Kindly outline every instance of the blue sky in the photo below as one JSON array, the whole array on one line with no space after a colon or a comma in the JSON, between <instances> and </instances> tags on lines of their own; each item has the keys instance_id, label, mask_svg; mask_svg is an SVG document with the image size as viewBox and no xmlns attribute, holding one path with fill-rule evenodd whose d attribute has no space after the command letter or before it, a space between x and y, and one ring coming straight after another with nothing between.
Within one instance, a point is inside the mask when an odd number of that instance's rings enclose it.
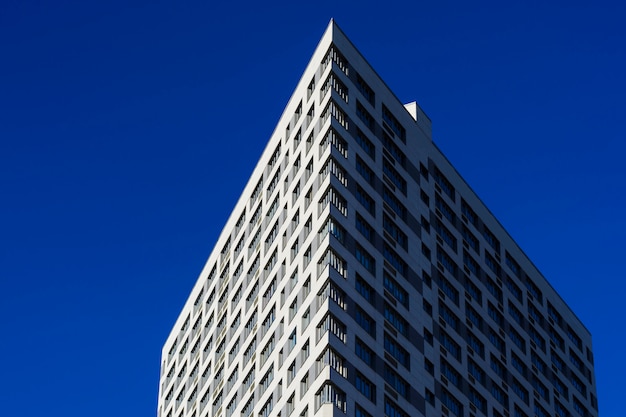
<instances>
[{"instance_id":1,"label":"blue sky","mask_svg":"<svg viewBox=\"0 0 626 417\"><path fill-rule=\"evenodd\" d=\"M2 416L156 416L160 349L329 19L333 17L402 101L418 101L433 121L434 140L506 228L593 333L600 409L603 416L621 416L626 362L623 355L626 284L624 278L626 219L625 117L626 111L626 6L623 2L535 1L521 3L497 2L262 2L68 1L42 2L7 0L0 3L0 326Z\"/></svg>"}]
</instances>

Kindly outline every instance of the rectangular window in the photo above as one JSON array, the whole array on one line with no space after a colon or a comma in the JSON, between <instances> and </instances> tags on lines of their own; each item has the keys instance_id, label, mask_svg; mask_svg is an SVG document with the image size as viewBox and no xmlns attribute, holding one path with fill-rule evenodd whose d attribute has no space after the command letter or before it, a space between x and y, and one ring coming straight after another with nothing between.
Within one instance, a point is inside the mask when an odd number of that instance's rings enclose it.
<instances>
[{"instance_id":1,"label":"rectangular window","mask_svg":"<svg viewBox=\"0 0 626 417\"><path fill-rule=\"evenodd\" d=\"M458 417L463 417L463 409L461 403L452 395L447 391L443 388L441 398L442 404L454 415Z\"/></svg>"},{"instance_id":2,"label":"rectangular window","mask_svg":"<svg viewBox=\"0 0 626 417\"><path fill-rule=\"evenodd\" d=\"M407 350L402 347L398 342L385 332L384 337L384 348L386 352L387 352L401 364L410 371L410 356Z\"/></svg>"},{"instance_id":3,"label":"rectangular window","mask_svg":"<svg viewBox=\"0 0 626 417\"><path fill-rule=\"evenodd\" d=\"M383 228L395 242L397 242L403 249L408 250L408 237L393 221L385 212L383 218Z\"/></svg>"},{"instance_id":4,"label":"rectangular window","mask_svg":"<svg viewBox=\"0 0 626 417\"><path fill-rule=\"evenodd\" d=\"M362 295L370 304L373 304L374 298L374 290L360 275L356 274L355 287L357 289L358 293Z\"/></svg>"},{"instance_id":5,"label":"rectangular window","mask_svg":"<svg viewBox=\"0 0 626 417\"><path fill-rule=\"evenodd\" d=\"M355 257L359 263L364 266L366 270L373 274L375 274L376 267L374 258L366 251L359 245L357 243L355 250Z\"/></svg>"},{"instance_id":6,"label":"rectangular window","mask_svg":"<svg viewBox=\"0 0 626 417\"><path fill-rule=\"evenodd\" d=\"M390 133L394 133L403 141L401 142L406 142L406 131L404 127L400 123L387 107L383 103L382 108L382 113L383 121L387 124L387 128L391 129Z\"/></svg>"},{"instance_id":7,"label":"rectangular window","mask_svg":"<svg viewBox=\"0 0 626 417\"><path fill-rule=\"evenodd\" d=\"M498 253L500 252L500 243L493 233L485 226L483 224L483 236L488 244Z\"/></svg>"},{"instance_id":8,"label":"rectangular window","mask_svg":"<svg viewBox=\"0 0 626 417\"><path fill-rule=\"evenodd\" d=\"M356 198L359 202L371 215L375 216L375 205L374 200L370 197L368 193L359 186L357 184L356 194Z\"/></svg>"},{"instance_id":9,"label":"rectangular window","mask_svg":"<svg viewBox=\"0 0 626 417\"><path fill-rule=\"evenodd\" d=\"M355 314L355 321L371 336L376 340L376 324L374 320L366 313L361 308L357 306Z\"/></svg>"},{"instance_id":10,"label":"rectangular window","mask_svg":"<svg viewBox=\"0 0 626 417\"><path fill-rule=\"evenodd\" d=\"M439 219L436 219L435 224L435 231L448 246L455 252L457 251L457 241L453 234L447 229Z\"/></svg>"},{"instance_id":11,"label":"rectangular window","mask_svg":"<svg viewBox=\"0 0 626 417\"><path fill-rule=\"evenodd\" d=\"M463 238L468 244L476 253L480 252L478 239L469 230L465 225L463 225L462 230L462 234Z\"/></svg>"},{"instance_id":12,"label":"rectangular window","mask_svg":"<svg viewBox=\"0 0 626 417\"><path fill-rule=\"evenodd\" d=\"M435 182L448 197L453 201L455 201L455 190L451 183L447 179L436 166L433 175Z\"/></svg>"},{"instance_id":13,"label":"rectangular window","mask_svg":"<svg viewBox=\"0 0 626 417\"><path fill-rule=\"evenodd\" d=\"M468 358L468 371L471 376L482 385L484 386L486 381L485 371L482 367L472 360Z\"/></svg>"},{"instance_id":14,"label":"rectangular window","mask_svg":"<svg viewBox=\"0 0 626 417\"><path fill-rule=\"evenodd\" d=\"M404 154L397 145L393 139L387 133L383 131L383 143L384 147L402 167L405 167L406 159Z\"/></svg>"},{"instance_id":15,"label":"rectangular window","mask_svg":"<svg viewBox=\"0 0 626 417\"><path fill-rule=\"evenodd\" d=\"M383 172L387 177L395 186L398 190L399 189L405 196L407 192L407 182L402 176L392 165L387 159L383 158Z\"/></svg>"},{"instance_id":16,"label":"rectangular window","mask_svg":"<svg viewBox=\"0 0 626 417\"><path fill-rule=\"evenodd\" d=\"M407 291L385 271L383 273L383 282L384 288L392 294L405 308L409 309L409 296Z\"/></svg>"},{"instance_id":17,"label":"rectangular window","mask_svg":"<svg viewBox=\"0 0 626 417\"><path fill-rule=\"evenodd\" d=\"M373 172L361 158L357 155L356 160L356 167L357 171L370 185L374 185L375 183L374 179L375 177Z\"/></svg>"},{"instance_id":18,"label":"rectangular window","mask_svg":"<svg viewBox=\"0 0 626 417\"><path fill-rule=\"evenodd\" d=\"M356 83L357 88L368 102L374 106L375 104L375 94L373 90L371 88L359 74L357 74L357 78Z\"/></svg>"},{"instance_id":19,"label":"rectangular window","mask_svg":"<svg viewBox=\"0 0 626 417\"><path fill-rule=\"evenodd\" d=\"M357 99L356 108L356 114L357 116L364 124L366 126L373 132L375 131L375 124L374 119L371 115L359 101Z\"/></svg>"},{"instance_id":20,"label":"rectangular window","mask_svg":"<svg viewBox=\"0 0 626 417\"><path fill-rule=\"evenodd\" d=\"M387 365L385 365L384 373L384 377L385 381L401 395L408 400L410 391L409 384L392 369Z\"/></svg>"},{"instance_id":21,"label":"rectangular window","mask_svg":"<svg viewBox=\"0 0 626 417\"><path fill-rule=\"evenodd\" d=\"M383 248L383 256L388 263L392 265L398 273L406 278L408 267L406 263L386 242Z\"/></svg>"},{"instance_id":22,"label":"rectangular window","mask_svg":"<svg viewBox=\"0 0 626 417\"><path fill-rule=\"evenodd\" d=\"M392 191L385 186L383 190L383 198L384 202L388 204L388 205L402 220L406 221L406 215L407 211L403 204L395 197Z\"/></svg>"},{"instance_id":23,"label":"rectangular window","mask_svg":"<svg viewBox=\"0 0 626 417\"><path fill-rule=\"evenodd\" d=\"M358 357L370 367L374 368L375 358L376 357L374 353L367 345L367 344L362 341L357 336L355 339L355 352Z\"/></svg>"},{"instance_id":24,"label":"rectangular window","mask_svg":"<svg viewBox=\"0 0 626 417\"><path fill-rule=\"evenodd\" d=\"M396 404L389 399L385 396L385 402L384 413L386 417L409 417L409 415Z\"/></svg>"},{"instance_id":25,"label":"rectangular window","mask_svg":"<svg viewBox=\"0 0 626 417\"><path fill-rule=\"evenodd\" d=\"M462 380L460 374L449 364L443 359L441 359L441 374L446 377L449 382L456 386L460 388L461 380Z\"/></svg>"},{"instance_id":26,"label":"rectangular window","mask_svg":"<svg viewBox=\"0 0 626 417\"><path fill-rule=\"evenodd\" d=\"M375 404L376 402L376 389L375 385L360 373L357 371L355 382L355 386L359 392L365 396L368 399Z\"/></svg>"},{"instance_id":27,"label":"rectangular window","mask_svg":"<svg viewBox=\"0 0 626 417\"><path fill-rule=\"evenodd\" d=\"M457 343L448 335L444 331L440 331L440 342L443 347L455 358L460 361L461 359L461 349L458 343Z\"/></svg>"},{"instance_id":28,"label":"rectangular window","mask_svg":"<svg viewBox=\"0 0 626 417\"><path fill-rule=\"evenodd\" d=\"M373 239L374 233L372 228L362 216L357 213L356 214L356 227L359 232L369 241L373 241Z\"/></svg>"},{"instance_id":29,"label":"rectangular window","mask_svg":"<svg viewBox=\"0 0 626 417\"><path fill-rule=\"evenodd\" d=\"M409 326L407 321L389 305L385 302L384 311L384 315L385 319L389 321L389 322L398 332L406 337L408 337Z\"/></svg>"},{"instance_id":30,"label":"rectangular window","mask_svg":"<svg viewBox=\"0 0 626 417\"><path fill-rule=\"evenodd\" d=\"M357 129L356 140L359 145L366 153L373 160L375 160L375 146L360 129Z\"/></svg>"},{"instance_id":31,"label":"rectangular window","mask_svg":"<svg viewBox=\"0 0 626 417\"><path fill-rule=\"evenodd\" d=\"M335 385L330 382L325 382L321 389L317 393L315 398L316 412L324 404L332 404L345 414L346 411L346 404L347 402L345 393L337 388Z\"/></svg>"}]
</instances>

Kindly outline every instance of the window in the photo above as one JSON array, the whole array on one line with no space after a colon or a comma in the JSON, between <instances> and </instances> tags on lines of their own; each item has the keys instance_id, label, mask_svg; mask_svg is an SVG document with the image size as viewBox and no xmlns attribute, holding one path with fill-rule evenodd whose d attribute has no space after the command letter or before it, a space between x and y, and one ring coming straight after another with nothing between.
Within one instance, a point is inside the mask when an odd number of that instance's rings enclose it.
<instances>
[{"instance_id":1,"label":"window","mask_svg":"<svg viewBox=\"0 0 626 417\"><path fill-rule=\"evenodd\" d=\"M362 373L357 372L355 381L355 385L358 391L362 394L368 399L375 404L376 402L376 388L374 384L361 374Z\"/></svg>"},{"instance_id":2,"label":"window","mask_svg":"<svg viewBox=\"0 0 626 417\"><path fill-rule=\"evenodd\" d=\"M439 219L436 219L435 224L435 231L448 246L455 252L457 251L457 241L453 234L445 227Z\"/></svg>"},{"instance_id":3,"label":"window","mask_svg":"<svg viewBox=\"0 0 626 417\"><path fill-rule=\"evenodd\" d=\"M356 140L360 147L365 151L368 156L374 160L375 160L375 147L373 144L360 129L357 129Z\"/></svg>"},{"instance_id":4,"label":"window","mask_svg":"<svg viewBox=\"0 0 626 417\"><path fill-rule=\"evenodd\" d=\"M374 320L366 313L359 307L357 305L355 316L355 321L371 336L376 340L376 324Z\"/></svg>"},{"instance_id":5,"label":"window","mask_svg":"<svg viewBox=\"0 0 626 417\"><path fill-rule=\"evenodd\" d=\"M395 117L387 107L383 103L382 108L382 114L383 120L391 130L394 133L404 142L406 141L406 130Z\"/></svg>"},{"instance_id":6,"label":"window","mask_svg":"<svg viewBox=\"0 0 626 417\"><path fill-rule=\"evenodd\" d=\"M471 332L467 332L466 339L469 347L475 352L482 358L484 358L484 344Z\"/></svg>"},{"instance_id":7,"label":"window","mask_svg":"<svg viewBox=\"0 0 626 417\"><path fill-rule=\"evenodd\" d=\"M405 308L409 309L409 296L407 291L395 280L385 271L383 273L383 284L385 289L390 292L392 296L401 303Z\"/></svg>"},{"instance_id":8,"label":"window","mask_svg":"<svg viewBox=\"0 0 626 417\"><path fill-rule=\"evenodd\" d=\"M384 339L384 349L394 358L407 369L410 370L410 356L407 350L402 347L398 342L385 332Z\"/></svg>"},{"instance_id":9,"label":"window","mask_svg":"<svg viewBox=\"0 0 626 417\"><path fill-rule=\"evenodd\" d=\"M396 144L394 140L385 132L383 132L383 144L385 148L402 167L405 167L406 158L404 154Z\"/></svg>"},{"instance_id":10,"label":"window","mask_svg":"<svg viewBox=\"0 0 626 417\"><path fill-rule=\"evenodd\" d=\"M512 383L512 387L513 391L524 403L528 404L529 399L529 395L528 390L525 389L517 379L513 379Z\"/></svg>"},{"instance_id":11,"label":"window","mask_svg":"<svg viewBox=\"0 0 626 417\"><path fill-rule=\"evenodd\" d=\"M514 260L511 255L507 252L505 254L505 262L506 264L517 277L521 277L521 270L520 266L517 261Z\"/></svg>"},{"instance_id":12,"label":"window","mask_svg":"<svg viewBox=\"0 0 626 417\"><path fill-rule=\"evenodd\" d=\"M387 159L383 158L383 172L388 178L396 186L397 190L398 188L405 196L407 192L407 182L402 176L392 165Z\"/></svg>"},{"instance_id":13,"label":"window","mask_svg":"<svg viewBox=\"0 0 626 417\"><path fill-rule=\"evenodd\" d=\"M505 366L492 354L490 358L490 365L491 369L502 379L506 381L507 373Z\"/></svg>"},{"instance_id":14,"label":"window","mask_svg":"<svg viewBox=\"0 0 626 417\"><path fill-rule=\"evenodd\" d=\"M492 318L495 323L501 328L504 326L504 320L503 316L490 301L488 304L488 314L490 318Z\"/></svg>"},{"instance_id":15,"label":"window","mask_svg":"<svg viewBox=\"0 0 626 417\"><path fill-rule=\"evenodd\" d=\"M489 331L489 339L492 344L500 353L504 354L506 351L505 344L502 338L499 337L494 330L490 328Z\"/></svg>"},{"instance_id":16,"label":"window","mask_svg":"<svg viewBox=\"0 0 626 417\"><path fill-rule=\"evenodd\" d=\"M324 83L321 88L321 93L322 97L326 95L327 92L332 88L341 98L343 100L347 103L348 101L348 88L338 78L335 74L331 71L328 77Z\"/></svg>"},{"instance_id":17,"label":"window","mask_svg":"<svg viewBox=\"0 0 626 417\"><path fill-rule=\"evenodd\" d=\"M443 359L441 359L441 372L442 376L446 377L447 380L454 385L460 388L460 385L462 380L460 374L449 364Z\"/></svg>"},{"instance_id":18,"label":"window","mask_svg":"<svg viewBox=\"0 0 626 417\"><path fill-rule=\"evenodd\" d=\"M496 276L501 277L501 270L500 266L493 257L486 252L485 253L485 263L489 268L490 270L494 272Z\"/></svg>"},{"instance_id":19,"label":"window","mask_svg":"<svg viewBox=\"0 0 626 417\"><path fill-rule=\"evenodd\" d=\"M448 334L441 330L440 335L440 342L443 347L455 358L460 361L461 359L461 348Z\"/></svg>"},{"instance_id":20,"label":"window","mask_svg":"<svg viewBox=\"0 0 626 417\"><path fill-rule=\"evenodd\" d=\"M370 104L375 105L375 94L374 92L365 81L358 73L357 75L356 86L363 96Z\"/></svg>"},{"instance_id":21,"label":"window","mask_svg":"<svg viewBox=\"0 0 626 417\"><path fill-rule=\"evenodd\" d=\"M374 300L374 291L372 287L358 274L356 274L355 287L358 293L362 295L368 302L372 304Z\"/></svg>"},{"instance_id":22,"label":"window","mask_svg":"<svg viewBox=\"0 0 626 417\"><path fill-rule=\"evenodd\" d=\"M479 253L479 244L478 240L469 230L465 225L463 225L462 230L462 234L463 238L473 250L477 253Z\"/></svg>"},{"instance_id":23,"label":"window","mask_svg":"<svg viewBox=\"0 0 626 417\"><path fill-rule=\"evenodd\" d=\"M383 192L383 199L388 205L402 220L406 221L406 215L407 211L403 204L396 198L391 190L385 186Z\"/></svg>"},{"instance_id":24,"label":"window","mask_svg":"<svg viewBox=\"0 0 626 417\"><path fill-rule=\"evenodd\" d=\"M361 158L357 155L356 161L356 165L357 171L370 185L374 185L374 179L375 177L373 172Z\"/></svg>"},{"instance_id":25,"label":"window","mask_svg":"<svg viewBox=\"0 0 626 417\"><path fill-rule=\"evenodd\" d=\"M385 402L384 413L386 417L409 417L409 415L404 411L396 404L390 400L386 397L385 398Z\"/></svg>"},{"instance_id":26,"label":"window","mask_svg":"<svg viewBox=\"0 0 626 417\"><path fill-rule=\"evenodd\" d=\"M385 212L383 215L383 228L395 242L397 242L403 249L407 250L408 240L407 236L393 221Z\"/></svg>"},{"instance_id":27,"label":"window","mask_svg":"<svg viewBox=\"0 0 626 417\"><path fill-rule=\"evenodd\" d=\"M471 403L484 414L486 415L487 413L487 403L484 397L479 394L474 388L470 387L469 390L468 397Z\"/></svg>"},{"instance_id":28,"label":"window","mask_svg":"<svg viewBox=\"0 0 626 417\"><path fill-rule=\"evenodd\" d=\"M355 352L358 357L370 367L374 368L375 356L374 352L360 339L357 336L355 339Z\"/></svg>"},{"instance_id":29,"label":"window","mask_svg":"<svg viewBox=\"0 0 626 417\"><path fill-rule=\"evenodd\" d=\"M567 331L568 337L577 348L582 351L582 341L580 337L568 326Z\"/></svg>"},{"instance_id":30,"label":"window","mask_svg":"<svg viewBox=\"0 0 626 417\"><path fill-rule=\"evenodd\" d=\"M318 234L320 240L324 238L328 234L335 237L343 245L345 234L345 229L339 225L339 224L331 215L327 220L319 231Z\"/></svg>"},{"instance_id":31,"label":"window","mask_svg":"<svg viewBox=\"0 0 626 417\"><path fill-rule=\"evenodd\" d=\"M435 204L436 209L437 209L436 213L437 213L439 217L444 216L452 225L456 225L456 216L454 212L447 203L444 202L439 195L436 195Z\"/></svg>"},{"instance_id":32,"label":"window","mask_svg":"<svg viewBox=\"0 0 626 417\"><path fill-rule=\"evenodd\" d=\"M433 175L435 182L448 197L453 201L455 201L455 190L451 183L447 179L436 166Z\"/></svg>"},{"instance_id":33,"label":"window","mask_svg":"<svg viewBox=\"0 0 626 417\"><path fill-rule=\"evenodd\" d=\"M309 385L309 379L308 372L307 372L300 382L300 397L302 398L307 391L308 391Z\"/></svg>"},{"instance_id":34,"label":"window","mask_svg":"<svg viewBox=\"0 0 626 417\"><path fill-rule=\"evenodd\" d=\"M356 193L356 197L359 202L370 214L375 215L375 204L373 199L368 195L366 191L362 189L358 184L357 186Z\"/></svg>"},{"instance_id":35,"label":"window","mask_svg":"<svg viewBox=\"0 0 626 417\"><path fill-rule=\"evenodd\" d=\"M347 215L347 203L346 199L331 186L328 189L322 198L319 202L319 211L323 210L330 204L336 207L341 214L345 216Z\"/></svg>"},{"instance_id":36,"label":"window","mask_svg":"<svg viewBox=\"0 0 626 417\"><path fill-rule=\"evenodd\" d=\"M483 224L483 236L488 244L498 253L500 252L500 243L493 233L485 226Z\"/></svg>"},{"instance_id":37,"label":"window","mask_svg":"<svg viewBox=\"0 0 626 417\"><path fill-rule=\"evenodd\" d=\"M383 255L386 261L402 276L406 277L408 267L406 263L386 242L383 249Z\"/></svg>"},{"instance_id":38,"label":"window","mask_svg":"<svg viewBox=\"0 0 626 417\"><path fill-rule=\"evenodd\" d=\"M375 261L373 257L359 245L357 244L355 251L355 256L357 260L364 266L366 270L375 275Z\"/></svg>"},{"instance_id":39,"label":"window","mask_svg":"<svg viewBox=\"0 0 626 417\"><path fill-rule=\"evenodd\" d=\"M437 246L437 259L441 264L447 271L455 277L457 273L457 266L449 255L439 246Z\"/></svg>"},{"instance_id":40,"label":"window","mask_svg":"<svg viewBox=\"0 0 626 417\"><path fill-rule=\"evenodd\" d=\"M526 345L525 341L518 332L511 327L510 326L508 334L509 333L510 338L513 342L520 350L521 352L526 353Z\"/></svg>"},{"instance_id":41,"label":"window","mask_svg":"<svg viewBox=\"0 0 626 417\"><path fill-rule=\"evenodd\" d=\"M502 291L492 279L488 278L487 279L485 283L485 284L490 293L495 297L498 302L502 303L503 299L503 293Z\"/></svg>"},{"instance_id":42,"label":"window","mask_svg":"<svg viewBox=\"0 0 626 417\"><path fill-rule=\"evenodd\" d=\"M461 403L445 389L442 390L441 398L442 404L454 415L459 417L463 417L463 411Z\"/></svg>"},{"instance_id":43,"label":"window","mask_svg":"<svg viewBox=\"0 0 626 417\"><path fill-rule=\"evenodd\" d=\"M410 391L409 384L401 377L391 368L387 365L385 365L384 373L384 377L385 381L401 395L407 399Z\"/></svg>"},{"instance_id":44,"label":"window","mask_svg":"<svg viewBox=\"0 0 626 417\"><path fill-rule=\"evenodd\" d=\"M372 228L357 212L356 215L356 227L359 232L369 241L373 241L373 239L374 233Z\"/></svg>"},{"instance_id":45,"label":"window","mask_svg":"<svg viewBox=\"0 0 626 417\"><path fill-rule=\"evenodd\" d=\"M447 325L453 329L457 332L459 331L459 321L458 317L454 314L450 308L448 308L440 299L439 306L439 313L441 318L443 318Z\"/></svg>"},{"instance_id":46,"label":"window","mask_svg":"<svg viewBox=\"0 0 626 417\"><path fill-rule=\"evenodd\" d=\"M439 276L439 284L440 288L447 297L451 299L458 307L459 303L459 292L446 278Z\"/></svg>"},{"instance_id":47,"label":"window","mask_svg":"<svg viewBox=\"0 0 626 417\"><path fill-rule=\"evenodd\" d=\"M533 350L531 353L531 363L537 368L540 373L545 374L546 370L546 365Z\"/></svg>"},{"instance_id":48,"label":"window","mask_svg":"<svg viewBox=\"0 0 626 417\"><path fill-rule=\"evenodd\" d=\"M491 389L491 393L494 398L503 406L508 408L508 397L503 390L496 385L492 383Z\"/></svg>"},{"instance_id":49,"label":"window","mask_svg":"<svg viewBox=\"0 0 626 417\"><path fill-rule=\"evenodd\" d=\"M531 279L527 277L526 282L526 286L530 294L537 300L538 300L541 304L543 299L542 294L538 287Z\"/></svg>"},{"instance_id":50,"label":"window","mask_svg":"<svg viewBox=\"0 0 626 417\"><path fill-rule=\"evenodd\" d=\"M325 334L330 331L334 335L341 341L346 344L346 335L347 329L345 325L329 313L322 320L317 327L317 341Z\"/></svg>"},{"instance_id":51,"label":"window","mask_svg":"<svg viewBox=\"0 0 626 417\"><path fill-rule=\"evenodd\" d=\"M332 404L344 413L346 412L346 394L342 391L338 389L335 385L330 382L326 382L322 387L317 393L315 399L316 411L324 404Z\"/></svg>"},{"instance_id":52,"label":"window","mask_svg":"<svg viewBox=\"0 0 626 417\"><path fill-rule=\"evenodd\" d=\"M347 369L345 365L345 361L343 357L336 353L331 347L327 347L321 355L317 358L316 363L316 373L318 376L322 369L328 366L337 372L337 373L345 378L347 377Z\"/></svg>"},{"instance_id":53,"label":"window","mask_svg":"<svg viewBox=\"0 0 626 417\"><path fill-rule=\"evenodd\" d=\"M399 314L389 305L385 302L384 312L384 316L390 323L398 332L408 338L408 330L409 326L407 321Z\"/></svg>"},{"instance_id":54,"label":"window","mask_svg":"<svg viewBox=\"0 0 626 417\"><path fill-rule=\"evenodd\" d=\"M355 404L355 417L372 417L372 415L367 412L361 407L357 404Z\"/></svg>"},{"instance_id":55,"label":"window","mask_svg":"<svg viewBox=\"0 0 626 417\"><path fill-rule=\"evenodd\" d=\"M527 374L527 368L522 359L518 356L515 353L511 352L511 363L515 369L519 372L519 374L525 378L526 378Z\"/></svg>"},{"instance_id":56,"label":"window","mask_svg":"<svg viewBox=\"0 0 626 417\"><path fill-rule=\"evenodd\" d=\"M356 108L356 114L357 116L364 124L367 127L373 132L375 131L375 124L374 119L371 115L359 101L357 99Z\"/></svg>"},{"instance_id":57,"label":"window","mask_svg":"<svg viewBox=\"0 0 626 417\"><path fill-rule=\"evenodd\" d=\"M483 324L483 320L482 316L467 303L466 304L466 316L473 325L479 329L477 330L482 330Z\"/></svg>"},{"instance_id":58,"label":"window","mask_svg":"<svg viewBox=\"0 0 626 417\"><path fill-rule=\"evenodd\" d=\"M475 362L471 359L468 359L468 371L471 376L477 381L484 386L486 381L485 373L482 367L480 366Z\"/></svg>"},{"instance_id":59,"label":"window","mask_svg":"<svg viewBox=\"0 0 626 417\"><path fill-rule=\"evenodd\" d=\"M540 382L539 378L533 375L532 380L531 378L531 383L533 387L542 398L549 402L549 392L546 386L541 382Z\"/></svg>"},{"instance_id":60,"label":"window","mask_svg":"<svg viewBox=\"0 0 626 417\"><path fill-rule=\"evenodd\" d=\"M464 281L464 285L467 292L471 297L473 299L480 305L482 304L482 293L469 277L466 276Z\"/></svg>"}]
</instances>

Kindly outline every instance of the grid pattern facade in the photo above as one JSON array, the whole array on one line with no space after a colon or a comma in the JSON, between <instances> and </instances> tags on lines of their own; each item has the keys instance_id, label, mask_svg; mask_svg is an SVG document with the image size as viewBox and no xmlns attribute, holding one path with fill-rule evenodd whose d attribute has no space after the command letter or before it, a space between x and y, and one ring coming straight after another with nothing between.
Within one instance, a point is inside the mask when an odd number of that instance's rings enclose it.
<instances>
[{"instance_id":1,"label":"grid pattern facade","mask_svg":"<svg viewBox=\"0 0 626 417\"><path fill-rule=\"evenodd\" d=\"M403 106L340 30L331 22L291 99L252 176L163 348L158 409L159 417L261 416L451 416L598 416L590 334L431 141L430 120L415 103Z\"/></svg>"}]
</instances>

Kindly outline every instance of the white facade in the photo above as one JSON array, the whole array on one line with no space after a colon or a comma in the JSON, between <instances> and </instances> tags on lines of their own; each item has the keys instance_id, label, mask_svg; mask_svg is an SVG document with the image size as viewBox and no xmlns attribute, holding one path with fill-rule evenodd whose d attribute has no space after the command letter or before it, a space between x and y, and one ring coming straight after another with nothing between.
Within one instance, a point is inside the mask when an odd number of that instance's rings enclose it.
<instances>
[{"instance_id":1,"label":"white facade","mask_svg":"<svg viewBox=\"0 0 626 417\"><path fill-rule=\"evenodd\" d=\"M404 107L332 21L318 46L163 348L158 408L158 417L261 416L414 416L418 415L507 416L597 415L590 334L431 141L431 122L415 102Z\"/></svg>"}]
</instances>

